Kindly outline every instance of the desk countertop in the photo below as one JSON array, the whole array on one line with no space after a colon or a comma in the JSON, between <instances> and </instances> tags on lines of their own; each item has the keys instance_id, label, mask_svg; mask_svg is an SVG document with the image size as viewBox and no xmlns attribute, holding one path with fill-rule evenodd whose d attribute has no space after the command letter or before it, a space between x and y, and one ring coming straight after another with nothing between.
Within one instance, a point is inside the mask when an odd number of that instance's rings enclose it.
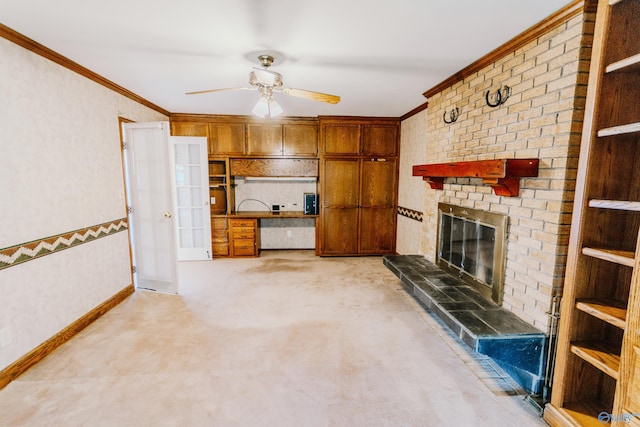
<instances>
[{"instance_id":1,"label":"desk countertop","mask_svg":"<svg viewBox=\"0 0 640 427\"><path fill-rule=\"evenodd\" d=\"M276 213L267 211L241 211L239 212L235 212L228 215L229 218L255 218L260 219L267 218L271 219L280 218L317 218L319 215L306 214L302 211L281 211Z\"/></svg>"}]
</instances>

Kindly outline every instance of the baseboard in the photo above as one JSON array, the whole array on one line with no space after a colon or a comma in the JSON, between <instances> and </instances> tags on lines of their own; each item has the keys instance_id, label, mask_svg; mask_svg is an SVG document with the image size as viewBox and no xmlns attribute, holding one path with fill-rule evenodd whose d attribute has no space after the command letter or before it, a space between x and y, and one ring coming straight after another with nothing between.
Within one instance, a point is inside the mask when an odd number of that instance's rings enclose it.
<instances>
[{"instance_id":1,"label":"baseboard","mask_svg":"<svg viewBox=\"0 0 640 427\"><path fill-rule=\"evenodd\" d=\"M78 333L123 301L129 296L134 293L134 286L131 284L71 324L0 372L0 390L47 356Z\"/></svg>"}]
</instances>

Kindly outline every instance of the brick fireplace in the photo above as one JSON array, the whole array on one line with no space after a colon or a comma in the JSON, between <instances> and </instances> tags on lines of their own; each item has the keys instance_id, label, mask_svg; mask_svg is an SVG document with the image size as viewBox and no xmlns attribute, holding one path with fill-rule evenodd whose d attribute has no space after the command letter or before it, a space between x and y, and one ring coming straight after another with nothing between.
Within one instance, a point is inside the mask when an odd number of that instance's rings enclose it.
<instances>
[{"instance_id":1,"label":"brick fireplace","mask_svg":"<svg viewBox=\"0 0 640 427\"><path fill-rule=\"evenodd\" d=\"M501 214L509 218L506 241L502 306L541 331L546 331L549 325L548 312L554 296L561 292L563 281L588 72L593 15L580 13L568 19L549 31L505 54L494 62L448 87L427 91L428 109L403 121L401 153L422 150L425 156L419 162L429 164L500 159L539 159L538 176L520 178L518 195L514 197L499 196L482 178L444 178L442 190L433 189L411 173L416 163L406 158L401 160L399 209L411 209L422 213L420 222L399 218L399 249L403 247L402 240L421 236L420 251L427 260L436 263L437 257L439 203ZM492 108L486 103L487 92L491 95L506 86L510 87L510 97L501 105ZM454 123L447 123L448 113L457 108L460 115ZM421 189L412 192L417 182ZM414 204L416 199L422 201L421 206Z\"/></svg>"},{"instance_id":2,"label":"brick fireplace","mask_svg":"<svg viewBox=\"0 0 640 427\"><path fill-rule=\"evenodd\" d=\"M398 254L414 254L435 265L438 261L439 204L499 214L508 218L504 256L502 302L500 309L511 313L543 334L549 335L552 321L548 314L557 296L562 293L588 73L594 14L580 10L522 42L510 42L488 55L494 58L492 62L478 61L484 65L462 70L449 85L441 84L423 94L428 100L428 108L402 120L401 134L399 197L399 212L411 212L398 217ZM518 180L519 188L516 196L497 195L487 180L474 177L444 177L441 189L435 189L413 174L412 168L417 165L491 160L496 159L539 159L538 176L525 176ZM509 87L509 95L504 103L496 106L495 94Z\"/></svg>"}]
</instances>

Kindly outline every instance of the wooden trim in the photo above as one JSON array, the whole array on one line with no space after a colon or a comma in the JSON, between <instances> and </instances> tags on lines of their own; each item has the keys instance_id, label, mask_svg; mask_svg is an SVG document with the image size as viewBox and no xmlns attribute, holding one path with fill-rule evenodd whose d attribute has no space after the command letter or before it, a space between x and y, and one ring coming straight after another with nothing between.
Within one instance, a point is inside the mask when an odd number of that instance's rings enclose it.
<instances>
[{"instance_id":1,"label":"wooden trim","mask_svg":"<svg viewBox=\"0 0 640 427\"><path fill-rule=\"evenodd\" d=\"M47 356L60 346L68 341L74 336L134 293L134 285L130 284L110 298L53 336L0 372L0 390Z\"/></svg>"},{"instance_id":2,"label":"wooden trim","mask_svg":"<svg viewBox=\"0 0 640 427\"><path fill-rule=\"evenodd\" d=\"M254 124L264 124L265 120L254 116L240 115L203 114L191 113L172 113L169 117L171 122L191 122L214 123L218 122L231 123ZM317 124L319 119L312 117L290 116L285 116L269 120L268 124Z\"/></svg>"},{"instance_id":3,"label":"wooden trim","mask_svg":"<svg viewBox=\"0 0 640 427\"><path fill-rule=\"evenodd\" d=\"M73 61L66 57L23 35L0 23L0 36L30 51L54 62L72 71L122 95L134 101L139 103L167 116L171 115L168 111L126 89Z\"/></svg>"},{"instance_id":4,"label":"wooden trim","mask_svg":"<svg viewBox=\"0 0 640 427\"><path fill-rule=\"evenodd\" d=\"M400 117L400 120L403 121L427 109L428 107L428 102L425 102L412 110L405 114Z\"/></svg>"},{"instance_id":5,"label":"wooden trim","mask_svg":"<svg viewBox=\"0 0 640 427\"><path fill-rule=\"evenodd\" d=\"M585 0L575 0L566 6L539 23L526 30L511 40L500 46L440 83L423 93L427 99L441 92L445 89L481 70L483 68L494 63L506 55L514 51L548 32L572 18L585 10L585 4ZM593 8L589 7L586 10L590 11Z\"/></svg>"}]
</instances>

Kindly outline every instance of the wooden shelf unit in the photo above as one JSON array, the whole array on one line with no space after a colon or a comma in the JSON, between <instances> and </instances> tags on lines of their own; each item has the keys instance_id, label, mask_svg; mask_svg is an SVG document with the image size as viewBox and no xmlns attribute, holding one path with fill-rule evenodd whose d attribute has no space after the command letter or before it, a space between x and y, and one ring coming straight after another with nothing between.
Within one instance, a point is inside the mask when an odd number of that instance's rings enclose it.
<instances>
[{"instance_id":1,"label":"wooden shelf unit","mask_svg":"<svg viewBox=\"0 0 640 427\"><path fill-rule=\"evenodd\" d=\"M544 419L553 426L600 425L608 421L615 426L640 425L640 418L625 419L624 414L640 414L640 357L640 264L638 252L638 241L640 225L640 177L636 171L640 161L640 86L640 38L636 36L640 23L640 0L599 0L589 79L566 274L563 295L551 402L545 409Z\"/></svg>"}]
</instances>

